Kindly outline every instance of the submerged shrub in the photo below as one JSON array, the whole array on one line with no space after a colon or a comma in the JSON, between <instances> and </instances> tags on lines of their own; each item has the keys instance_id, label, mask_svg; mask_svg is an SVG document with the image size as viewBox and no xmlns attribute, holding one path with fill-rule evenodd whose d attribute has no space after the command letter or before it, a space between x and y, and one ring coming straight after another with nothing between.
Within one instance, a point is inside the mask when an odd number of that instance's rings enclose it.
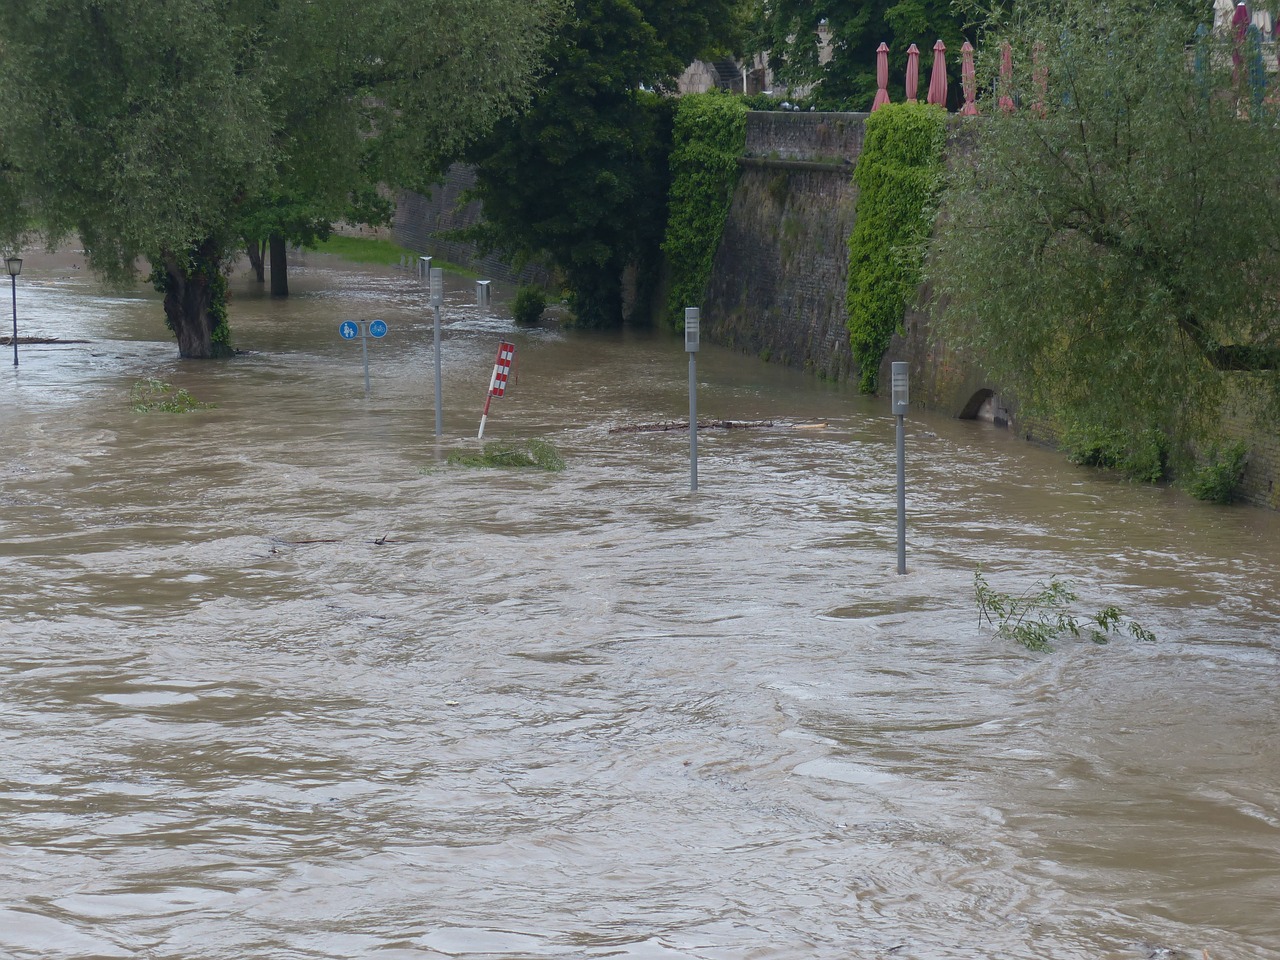
<instances>
[{"instance_id":1,"label":"submerged shrub","mask_svg":"<svg viewBox=\"0 0 1280 960\"><path fill-rule=\"evenodd\" d=\"M547 305L546 293L540 288L535 286L523 285L517 291L512 306L513 319L519 324L526 325L533 325L540 319Z\"/></svg>"},{"instance_id":2,"label":"submerged shrub","mask_svg":"<svg viewBox=\"0 0 1280 960\"><path fill-rule=\"evenodd\" d=\"M1154 634L1124 614L1116 605L1108 605L1088 617L1075 613L1072 606L1080 599L1067 582L1052 577L1047 584L1039 582L1019 596L993 590L979 570L974 575L975 594L979 609L979 623L985 622L995 628L996 635L1013 639L1031 651L1050 651L1052 641L1065 637L1088 639L1097 644L1106 644L1113 635L1126 633L1138 640L1155 641Z\"/></svg>"},{"instance_id":3,"label":"submerged shrub","mask_svg":"<svg viewBox=\"0 0 1280 960\"><path fill-rule=\"evenodd\" d=\"M210 408L212 404L201 402L192 397L185 388L176 388L160 379L151 378L135 382L131 390L130 403L135 412L142 413L154 412L185 413L195 410Z\"/></svg>"},{"instance_id":4,"label":"submerged shrub","mask_svg":"<svg viewBox=\"0 0 1280 960\"><path fill-rule=\"evenodd\" d=\"M1244 442L1237 441L1224 445L1214 444L1207 453L1205 462L1196 469L1187 485L1188 492L1197 499L1218 504L1228 504L1233 501L1245 469L1248 449Z\"/></svg>"},{"instance_id":5,"label":"submerged shrub","mask_svg":"<svg viewBox=\"0 0 1280 960\"><path fill-rule=\"evenodd\" d=\"M523 447L501 444L486 444L479 453L469 453L455 450L449 454L447 461L449 465L488 468L536 468L551 472L559 472L565 469L566 463L553 445L543 440L531 440Z\"/></svg>"}]
</instances>

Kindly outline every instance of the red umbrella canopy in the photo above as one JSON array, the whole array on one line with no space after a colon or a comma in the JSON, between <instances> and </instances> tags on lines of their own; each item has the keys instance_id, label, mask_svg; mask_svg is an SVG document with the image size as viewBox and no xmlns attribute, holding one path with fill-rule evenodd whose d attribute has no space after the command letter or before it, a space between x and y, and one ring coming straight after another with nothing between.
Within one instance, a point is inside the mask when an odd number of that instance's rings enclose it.
<instances>
[{"instance_id":1,"label":"red umbrella canopy","mask_svg":"<svg viewBox=\"0 0 1280 960\"><path fill-rule=\"evenodd\" d=\"M919 50L913 42L908 49L907 56L907 66L905 86L907 102L917 103L916 97L918 85L919 61Z\"/></svg>"},{"instance_id":2,"label":"red umbrella canopy","mask_svg":"<svg viewBox=\"0 0 1280 960\"><path fill-rule=\"evenodd\" d=\"M926 102L943 106L946 104L948 85L945 63L945 44L939 39L934 46L934 59Z\"/></svg>"},{"instance_id":3,"label":"red umbrella canopy","mask_svg":"<svg viewBox=\"0 0 1280 960\"><path fill-rule=\"evenodd\" d=\"M999 100L1000 108L1007 113L1013 112L1015 108L1014 102L1009 92L1012 86L1013 81L1012 50L1009 42L1005 41L1002 46L1000 71L1001 79L1001 94Z\"/></svg>"},{"instance_id":4,"label":"red umbrella canopy","mask_svg":"<svg viewBox=\"0 0 1280 960\"><path fill-rule=\"evenodd\" d=\"M1242 63L1242 56L1241 52L1245 39L1248 27L1251 22L1251 16L1245 2L1239 2L1236 7L1232 17L1233 34L1234 38L1232 55L1233 65L1233 80L1238 81L1240 68Z\"/></svg>"},{"instance_id":5,"label":"red umbrella canopy","mask_svg":"<svg viewBox=\"0 0 1280 960\"><path fill-rule=\"evenodd\" d=\"M974 61L974 47L966 40L961 49L962 63L962 86L964 93L964 106L961 114L968 116L974 116L979 113L975 103L976 95L976 75Z\"/></svg>"},{"instance_id":6,"label":"red umbrella canopy","mask_svg":"<svg viewBox=\"0 0 1280 960\"><path fill-rule=\"evenodd\" d=\"M877 49L877 80L878 88L872 108L873 113L881 107L890 103L890 97L887 89L888 79L888 55L889 49L886 43L882 42Z\"/></svg>"}]
</instances>

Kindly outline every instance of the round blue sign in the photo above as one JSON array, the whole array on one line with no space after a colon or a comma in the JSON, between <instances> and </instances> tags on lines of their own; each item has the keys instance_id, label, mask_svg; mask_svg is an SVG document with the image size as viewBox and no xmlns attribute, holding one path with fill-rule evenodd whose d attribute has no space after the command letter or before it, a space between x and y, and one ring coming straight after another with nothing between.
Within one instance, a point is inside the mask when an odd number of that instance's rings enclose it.
<instances>
[{"instance_id":1,"label":"round blue sign","mask_svg":"<svg viewBox=\"0 0 1280 960\"><path fill-rule=\"evenodd\" d=\"M372 320L369 326L369 332L372 337L377 338L381 338L386 335L388 329L387 325L382 319Z\"/></svg>"},{"instance_id":2,"label":"round blue sign","mask_svg":"<svg viewBox=\"0 0 1280 960\"><path fill-rule=\"evenodd\" d=\"M340 336L345 340L350 340L356 338L359 334L359 329L356 323L352 321L345 321L339 325Z\"/></svg>"}]
</instances>

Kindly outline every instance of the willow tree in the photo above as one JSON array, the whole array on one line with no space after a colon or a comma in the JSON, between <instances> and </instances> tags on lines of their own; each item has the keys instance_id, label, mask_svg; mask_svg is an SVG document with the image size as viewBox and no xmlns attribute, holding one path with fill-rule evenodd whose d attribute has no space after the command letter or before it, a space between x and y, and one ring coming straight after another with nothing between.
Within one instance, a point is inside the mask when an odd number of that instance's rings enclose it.
<instances>
[{"instance_id":1,"label":"willow tree","mask_svg":"<svg viewBox=\"0 0 1280 960\"><path fill-rule=\"evenodd\" d=\"M77 234L91 266L110 281L131 279L140 260L149 263L182 357L202 358L229 352L225 319L225 267L240 245L239 231L247 215L285 184L324 198L374 182L417 184L430 177L445 159L526 99L558 0L145 0L36 0L0 6L0 141L5 170L0 236L34 223L33 233L52 245Z\"/></svg>"},{"instance_id":2,"label":"willow tree","mask_svg":"<svg viewBox=\"0 0 1280 960\"><path fill-rule=\"evenodd\" d=\"M1176 452L1213 425L1230 396L1246 397L1274 418L1280 393L1280 271L1280 138L1273 106L1257 106L1231 56L1230 39L1198 34L1196 19L1171 8L1154 17L1149 6L1128 0L1101 5L1085 0L1048 4L1031 1L985 45L987 77L1017 108L1007 113L991 101L953 144L952 172L929 268L937 294L934 327L948 342L965 345L1026 411L1133 446L1164 437ZM1014 74L1001 80L1000 40L1010 43Z\"/></svg>"}]
</instances>

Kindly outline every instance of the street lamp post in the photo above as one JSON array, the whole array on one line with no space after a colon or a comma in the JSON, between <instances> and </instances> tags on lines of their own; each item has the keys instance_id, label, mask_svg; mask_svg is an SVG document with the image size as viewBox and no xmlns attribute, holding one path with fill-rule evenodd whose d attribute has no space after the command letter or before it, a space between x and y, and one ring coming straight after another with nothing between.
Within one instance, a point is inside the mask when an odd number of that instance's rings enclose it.
<instances>
[{"instance_id":1,"label":"street lamp post","mask_svg":"<svg viewBox=\"0 0 1280 960\"><path fill-rule=\"evenodd\" d=\"M16 278L20 273L22 265L22 259L18 257L11 257L6 259L6 266L11 279L11 284L13 308L13 334L12 338L15 368L19 365L16 301Z\"/></svg>"}]
</instances>

